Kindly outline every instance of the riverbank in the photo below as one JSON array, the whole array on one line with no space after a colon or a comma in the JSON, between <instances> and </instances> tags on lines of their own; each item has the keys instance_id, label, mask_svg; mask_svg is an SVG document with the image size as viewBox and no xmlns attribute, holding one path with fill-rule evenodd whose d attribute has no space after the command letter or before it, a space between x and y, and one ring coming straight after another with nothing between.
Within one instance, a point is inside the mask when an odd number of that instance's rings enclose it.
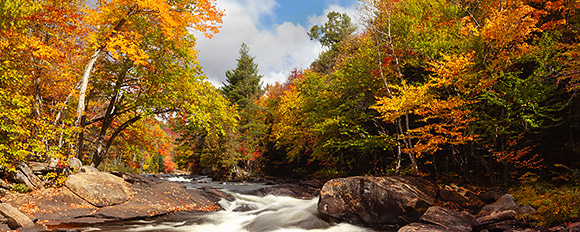
<instances>
[{"instance_id":1,"label":"riverbank","mask_svg":"<svg viewBox=\"0 0 580 232\"><path fill-rule=\"evenodd\" d=\"M68 228L78 228L114 222L121 223L136 223L135 220L148 219L183 211L186 215L213 215L224 220L234 215L246 218L247 225L232 226L254 232L250 228L263 228L267 225L273 228L279 225L268 225L267 219L276 218L283 226L295 226L283 223L284 215L261 215L271 211L290 210L298 215L302 213L310 215L295 222L303 232L311 228L331 228L342 222L360 227L351 227L343 225L336 228L366 228L370 231L459 231L463 232L480 231L561 231L565 232L580 231L580 223L570 223L549 227L535 227L532 220L539 212L528 205L521 205L504 190L487 190L451 185L440 186L420 177L354 177L333 179L324 183L317 180L302 180L267 177L241 182L216 182L206 177L187 175L144 175L115 172L107 173L85 166L77 173L70 175L62 188L48 188L40 187L27 194L3 191L4 196L0 200L0 226L0 230L17 229L27 231L41 231ZM201 225L187 221L189 228L196 228ZM221 228L221 222L212 222L215 228ZM34 188L32 177L28 177L28 184ZM27 176L32 174L23 171L22 176ZM174 225L183 229L182 223ZM207 213L217 211L221 213Z\"/></svg>"},{"instance_id":2,"label":"riverbank","mask_svg":"<svg viewBox=\"0 0 580 232\"><path fill-rule=\"evenodd\" d=\"M14 213L7 214L2 211L3 218L0 222L0 230L21 229L44 231L54 228L69 227L75 227L89 224L145 218L168 214L180 211L198 211L203 212L220 210L221 206L217 202L223 198L229 198L228 194L213 188L194 189L186 189L183 185L152 177L126 173L116 173L117 175L98 171L89 167L83 167L80 172L70 175L64 186L60 188L40 188L26 194L11 192L7 192L0 200L4 206Z\"/></svg>"}]
</instances>

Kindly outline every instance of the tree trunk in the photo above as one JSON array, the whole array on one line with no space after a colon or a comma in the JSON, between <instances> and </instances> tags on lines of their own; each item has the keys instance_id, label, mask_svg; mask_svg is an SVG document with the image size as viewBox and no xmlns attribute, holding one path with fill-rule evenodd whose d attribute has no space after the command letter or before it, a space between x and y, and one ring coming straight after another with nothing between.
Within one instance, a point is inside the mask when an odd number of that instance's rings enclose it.
<instances>
[{"instance_id":1,"label":"tree trunk","mask_svg":"<svg viewBox=\"0 0 580 232\"><path fill-rule=\"evenodd\" d=\"M80 84L79 93L77 112L77 116L76 125L80 125L81 123L81 119L84 113L85 109L85 98L86 92L88 85L89 78L95 63L103 50L103 48L98 48L95 52L91 57L89 61L85 67L81 80Z\"/></svg>"},{"instance_id":2,"label":"tree trunk","mask_svg":"<svg viewBox=\"0 0 580 232\"><path fill-rule=\"evenodd\" d=\"M400 136L398 133L397 138L397 159L396 174L398 174L400 173L401 163L401 149Z\"/></svg>"},{"instance_id":3,"label":"tree trunk","mask_svg":"<svg viewBox=\"0 0 580 232\"><path fill-rule=\"evenodd\" d=\"M91 165L95 167L98 167L104 159L108 153L108 151L114 140L120 133L122 131L132 124L141 119L143 117L139 116L136 116L127 121L117 128L106 143L104 147L100 151L96 151L93 157L93 160Z\"/></svg>"},{"instance_id":4,"label":"tree trunk","mask_svg":"<svg viewBox=\"0 0 580 232\"><path fill-rule=\"evenodd\" d=\"M396 119L399 130L399 133L400 137L403 141L407 149L411 149L412 145L410 139L405 139L406 131L404 131L402 125L401 118ZM416 159L416 158L413 153L409 152L407 152L408 155L410 159L413 170L414 168L415 174L418 174L419 173L418 169L418 165ZM405 118L408 120L408 117ZM408 124L407 122L407 126L408 128Z\"/></svg>"},{"instance_id":5,"label":"tree trunk","mask_svg":"<svg viewBox=\"0 0 580 232\"><path fill-rule=\"evenodd\" d=\"M80 126L79 124L80 130L80 131L78 135L77 146L78 146L77 151L77 158L81 160L82 160L83 156L84 144L84 133L85 121L86 117L83 115L80 120Z\"/></svg>"}]
</instances>

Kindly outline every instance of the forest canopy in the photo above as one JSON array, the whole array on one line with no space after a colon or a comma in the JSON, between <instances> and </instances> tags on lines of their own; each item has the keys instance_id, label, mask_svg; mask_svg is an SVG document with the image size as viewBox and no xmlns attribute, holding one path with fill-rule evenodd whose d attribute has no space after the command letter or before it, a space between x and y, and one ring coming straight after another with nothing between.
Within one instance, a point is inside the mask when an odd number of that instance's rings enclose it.
<instances>
[{"instance_id":1,"label":"forest canopy","mask_svg":"<svg viewBox=\"0 0 580 232\"><path fill-rule=\"evenodd\" d=\"M116 0L101 1L92 9L79 0L53 1L16 0L0 2L0 167L11 171L19 162L59 160L65 164L71 156L100 168L144 172L172 171L176 168L227 178L243 178L260 175L331 178L339 176L413 174L435 179L448 178L483 181L491 184L510 181L529 172L548 177L560 171L578 168L580 105L577 94L580 87L580 2L523 0L506 1L436 0L359 0L357 7L362 20L358 26L345 14L330 12L326 24L313 26L308 35L326 48L309 67L296 67L283 83L262 86L260 73L249 46L242 44L236 68L224 73L227 82L219 89L207 82L197 59L193 30L208 37L218 32L224 12L217 8L215 0L138 1Z\"/></svg>"}]
</instances>

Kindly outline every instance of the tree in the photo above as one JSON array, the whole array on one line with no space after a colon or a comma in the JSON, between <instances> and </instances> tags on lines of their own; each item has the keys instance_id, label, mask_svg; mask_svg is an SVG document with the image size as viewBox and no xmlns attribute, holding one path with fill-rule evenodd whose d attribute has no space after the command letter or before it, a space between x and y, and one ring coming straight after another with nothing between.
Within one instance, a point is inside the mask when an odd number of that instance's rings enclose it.
<instances>
[{"instance_id":1,"label":"tree","mask_svg":"<svg viewBox=\"0 0 580 232\"><path fill-rule=\"evenodd\" d=\"M46 160L50 158L64 158L72 153L67 145L69 136L74 132L74 128L66 125L63 120L63 116L70 112L66 109L79 72L78 66L82 61L83 44L78 37L86 34L86 28L81 21L82 15L78 1L1 1L0 6L0 55L0 113L0 154L1 152L0 165L13 168L15 164L27 158Z\"/></svg>"},{"instance_id":2,"label":"tree","mask_svg":"<svg viewBox=\"0 0 580 232\"><path fill-rule=\"evenodd\" d=\"M135 3L118 0L120 1L101 2L97 9L89 11L87 20L98 29L92 34L91 41L94 52L87 64L81 80L77 113L77 122L82 129L79 135L78 153L82 154L85 149L83 144L86 139L83 132L91 129L95 135L92 146L92 164L98 166L106 156L113 141L122 131L137 121L148 116L173 112L182 113L191 113L195 116L199 109L196 103L203 101L203 80L197 62L194 48L195 40L190 34L190 28L200 31L209 37L218 30L217 23L221 22L222 12L216 9L214 1L139 1ZM99 76L95 81L93 91L88 95L95 105L88 104L93 114L87 119L85 99L89 78L93 68L96 68L95 74ZM116 128L112 128L113 122L122 118L121 115L131 115ZM98 126L94 128L88 127L93 124Z\"/></svg>"},{"instance_id":3,"label":"tree","mask_svg":"<svg viewBox=\"0 0 580 232\"><path fill-rule=\"evenodd\" d=\"M194 115L177 117L171 121L179 134L178 145L176 152L177 166L194 171L200 171L206 168L210 168L214 173L218 177L226 178L231 175L232 169L239 161L244 159L244 157L237 156L235 142L239 117L236 107L232 105L222 93L210 84L206 82L203 93L205 99L210 100L199 102L201 109Z\"/></svg>"},{"instance_id":4,"label":"tree","mask_svg":"<svg viewBox=\"0 0 580 232\"><path fill-rule=\"evenodd\" d=\"M237 105L240 119L237 129L235 151L235 157L240 157L234 167L235 170L243 169L234 174L246 175L244 173L246 171L253 175L258 169L256 166L263 150L262 143L266 127L264 123L266 114L257 103L263 92L261 84L261 76L258 70L258 65L254 63L255 57L249 56L249 47L243 42L239 51L240 56L237 60L237 65L235 69L226 71L226 82L222 88L224 95L233 103Z\"/></svg>"},{"instance_id":5,"label":"tree","mask_svg":"<svg viewBox=\"0 0 580 232\"><path fill-rule=\"evenodd\" d=\"M341 13L333 11L327 14L328 21L323 25L315 25L309 30L308 34L311 40L318 40L323 46L331 48L334 45L344 40L356 31L357 27L351 22L351 18L345 13Z\"/></svg>"},{"instance_id":6,"label":"tree","mask_svg":"<svg viewBox=\"0 0 580 232\"><path fill-rule=\"evenodd\" d=\"M308 33L311 40L317 40L325 47L329 48L329 50L323 52L318 56L317 60L312 63L311 68L314 71L322 73L330 73L336 63L336 57L338 56L335 45L345 40L355 32L358 28L351 21L350 17L345 13L339 13L334 11L327 14L328 21L323 25L314 25Z\"/></svg>"},{"instance_id":7,"label":"tree","mask_svg":"<svg viewBox=\"0 0 580 232\"><path fill-rule=\"evenodd\" d=\"M247 106L252 98L255 98L260 95L262 90L261 83L262 75L259 75L258 66L254 61L255 57L249 56L249 47L243 42L239 51L240 56L237 60L237 65L235 69L226 71L226 82L222 88L223 93L225 94L232 103L238 104L241 109Z\"/></svg>"}]
</instances>

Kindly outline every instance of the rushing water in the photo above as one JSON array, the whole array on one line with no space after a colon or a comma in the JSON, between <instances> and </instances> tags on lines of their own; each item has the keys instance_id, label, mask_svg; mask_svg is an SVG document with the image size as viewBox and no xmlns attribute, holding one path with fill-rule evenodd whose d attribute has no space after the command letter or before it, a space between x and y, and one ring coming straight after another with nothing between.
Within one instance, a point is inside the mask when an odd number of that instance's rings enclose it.
<instances>
[{"instance_id":1,"label":"rushing water","mask_svg":"<svg viewBox=\"0 0 580 232\"><path fill-rule=\"evenodd\" d=\"M222 199L219 203L225 210L210 213L192 212L180 212L165 216L146 220L110 223L88 228L83 228L82 231L173 231L196 232L268 232L272 231L279 232L301 231L318 232L343 232L372 231L367 229L344 223L337 224L324 220L317 211L317 198L309 200L298 199L290 197L276 196L271 195L261 196L260 190L268 185L261 184L225 183L217 183L206 177L190 177L178 176L176 177L165 177L166 180L180 182L189 188L213 187L228 192L235 198L232 202Z\"/></svg>"}]
</instances>

